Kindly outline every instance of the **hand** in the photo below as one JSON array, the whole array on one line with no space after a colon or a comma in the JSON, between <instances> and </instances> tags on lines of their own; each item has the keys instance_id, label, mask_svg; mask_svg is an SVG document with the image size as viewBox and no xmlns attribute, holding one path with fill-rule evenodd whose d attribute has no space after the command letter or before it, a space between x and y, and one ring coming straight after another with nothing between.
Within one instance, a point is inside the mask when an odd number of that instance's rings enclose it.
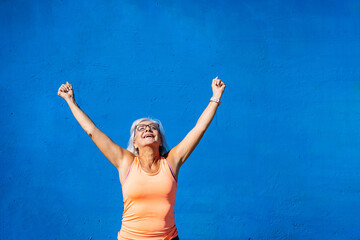
<instances>
[{"instance_id":1,"label":"hand","mask_svg":"<svg viewBox=\"0 0 360 240\"><path fill-rule=\"evenodd\" d=\"M213 79L212 84L213 97L220 99L223 93L226 86L218 77L217 77Z\"/></svg>"},{"instance_id":2,"label":"hand","mask_svg":"<svg viewBox=\"0 0 360 240\"><path fill-rule=\"evenodd\" d=\"M66 82L66 84L62 84L59 89L58 91L58 95L66 100L72 100L70 99L74 100L74 93L72 87L72 85L70 83Z\"/></svg>"}]
</instances>

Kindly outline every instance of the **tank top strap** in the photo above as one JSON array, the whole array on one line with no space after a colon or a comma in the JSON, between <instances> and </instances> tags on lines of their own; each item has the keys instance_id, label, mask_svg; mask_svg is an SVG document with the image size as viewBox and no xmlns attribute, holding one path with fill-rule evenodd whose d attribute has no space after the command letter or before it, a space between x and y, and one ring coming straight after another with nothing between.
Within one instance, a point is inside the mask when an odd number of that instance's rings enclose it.
<instances>
[{"instance_id":1,"label":"tank top strap","mask_svg":"<svg viewBox=\"0 0 360 240\"><path fill-rule=\"evenodd\" d=\"M136 155L126 175L124 179L124 185L130 173L132 168L137 168L136 164L137 165L138 165L137 158L138 158Z\"/></svg>"},{"instance_id":2,"label":"tank top strap","mask_svg":"<svg viewBox=\"0 0 360 240\"><path fill-rule=\"evenodd\" d=\"M164 157L162 157L163 163L164 168L166 168L163 170L168 171L170 171L172 176L177 183L177 181L176 176L168 160Z\"/></svg>"},{"instance_id":3,"label":"tank top strap","mask_svg":"<svg viewBox=\"0 0 360 240\"><path fill-rule=\"evenodd\" d=\"M158 172L162 171L169 172L169 170L171 174L175 181L177 182L177 179L173 169L172 168L169 162L165 157L161 157L160 168ZM132 169L137 169L134 171L138 171L143 172L143 171L140 164L138 156L136 156L133 161L128 171L124 180L124 184L125 183Z\"/></svg>"}]
</instances>

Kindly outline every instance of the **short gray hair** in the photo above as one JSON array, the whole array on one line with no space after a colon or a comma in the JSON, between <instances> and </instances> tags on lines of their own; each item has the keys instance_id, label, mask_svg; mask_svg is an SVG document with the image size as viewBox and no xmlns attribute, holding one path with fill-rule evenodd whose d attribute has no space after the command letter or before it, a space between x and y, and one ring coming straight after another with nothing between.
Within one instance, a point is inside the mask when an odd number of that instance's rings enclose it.
<instances>
[{"instance_id":1,"label":"short gray hair","mask_svg":"<svg viewBox=\"0 0 360 240\"><path fill-rule=\"evenodd\" d=\"M136 149L133 143L135 135L135 129L138 124L144 121L151 121L151 122L159 124L159 132L161 136L162 144L163 145L159 147L159 152L161 156L163 156L167 153L168 149L167 142L166 144L165 132L160 120L156 119L146 118L140 118L142 119L135 120L132 125L130 131L130 138L128 144L127 150L138 156L139 152L137 148Z\"/></svg>"}]
</instances>

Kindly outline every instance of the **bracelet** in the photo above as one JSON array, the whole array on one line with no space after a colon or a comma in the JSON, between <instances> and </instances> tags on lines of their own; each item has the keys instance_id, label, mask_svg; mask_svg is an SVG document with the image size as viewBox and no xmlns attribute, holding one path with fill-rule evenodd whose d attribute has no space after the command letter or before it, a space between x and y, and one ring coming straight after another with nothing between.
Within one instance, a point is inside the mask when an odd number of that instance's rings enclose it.
<instances>
[{"instance_id":1,"label":"bracelet","mask_svg":"<svg viewBox=\"0 0 360 240\"><path fill-rule=\"evenodd\" d=\"M214 102L218 103L219 107L221 103L220 99L213 97L211 97L210 102Z\"/></svg>"}]
</instances>

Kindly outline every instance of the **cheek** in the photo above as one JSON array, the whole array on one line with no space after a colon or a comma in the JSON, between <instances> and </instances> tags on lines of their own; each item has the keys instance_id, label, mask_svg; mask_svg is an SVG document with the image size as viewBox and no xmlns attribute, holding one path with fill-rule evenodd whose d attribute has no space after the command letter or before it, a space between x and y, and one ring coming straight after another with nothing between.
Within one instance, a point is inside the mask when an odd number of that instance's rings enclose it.
<instances>
[{"instance_id":1,"label":"cheek","mask_svg":"<svg viewBox=\"0 0 360 240\"><path fill-rule=\"evenodd\" d=\"M138 136L136 134L133 141L134 146L135 145L137 145L138 141Z\"/></svg>"}]
</instances>

